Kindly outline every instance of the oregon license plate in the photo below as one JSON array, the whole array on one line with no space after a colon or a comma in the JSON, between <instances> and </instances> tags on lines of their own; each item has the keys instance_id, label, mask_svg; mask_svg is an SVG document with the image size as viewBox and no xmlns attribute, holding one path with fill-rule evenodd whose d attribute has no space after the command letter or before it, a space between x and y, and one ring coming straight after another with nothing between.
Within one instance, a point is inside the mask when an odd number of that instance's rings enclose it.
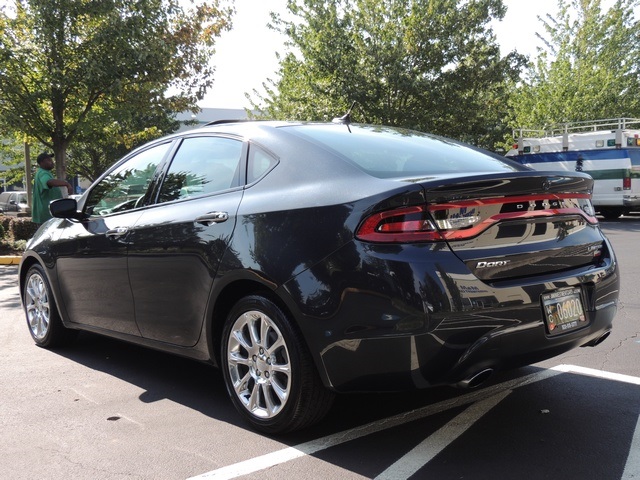
<instances>
[{"instance_id":1,"label":"oregon license plate","mask_svg":"<svg viewBox=\"0 0 640 480\"><path fill-rule=\"evenodd\" d=\"M570 288L546 293L542 295L542 303L544 316L549 334L556 335L579 328L585 325L587 321L583 306L581 292L579 288Z\"/></svg>"}]
</instances>

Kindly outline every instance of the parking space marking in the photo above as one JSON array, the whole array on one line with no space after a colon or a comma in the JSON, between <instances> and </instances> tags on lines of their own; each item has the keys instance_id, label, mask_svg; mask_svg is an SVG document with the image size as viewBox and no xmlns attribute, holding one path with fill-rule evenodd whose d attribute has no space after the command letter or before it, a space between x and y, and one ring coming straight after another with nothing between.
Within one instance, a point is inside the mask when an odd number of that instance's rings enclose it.
<instances>
[{"instance_id":1,"label":"parking space marking","mask_svg":"<svg viewBox=\"0 0 640 480\"><path fill-rule=\"evenodd\" d=\"M623 474L621 480L630 480L634 479L636 480L640 479L640 416L639 416L629 453Z\"/></svg>"},{"instance_id":2,"label":"parking space marking","mask_svg":"<svg viewBox=\"0 0 640 480\"><path fill-rule=\"evenodd\" d=\"M357 439L458 407L476 403L483 403L476 412L490 405L490 400L499 399L496 405L514 389L554 377L565 372L592 376L636 385L640 385L640 378L571 365L559 365L552 368L507 381L448 400L383 419L307 442L233 464L191 478L188 480L231 479L247 475L308 455ZM624 472L623 480L640 479L640 420L634 435L632 446ZM425 439L425 446L429 446L429 439ZM467 409L472 415L472 406Z\"/></svg>"},{"instance_id":3,"label":"parking space marking","mask_svg":"<svg viewBox=\"0 0 640 480\"><path fill-rule=\"evenodd\" d=\"M556 371L568 373L575 373L589 376L626 383L630 383L636 385L640 385L640 377L636 377L632 376L599 370L583 367L572 365L560 365L553 368Z\"/></svg>"},{"instance_id":4,"label":"parking space marking","mask_svg":"<svg viewBox=\"0 0 640 480\"><path fill-rule=\"evenodd\" d=\"M311 454L381 431L449 410L453 408L488 399L499 393L553 377L564 372L549 369L522 377L503 382L480 390L473 391L455 398L379 420L348 430L290 447L224 467L193 477L188 480L223 479L231 479L246 475Z\"/></svg>"},{"instance_id":5,"label":"parking space marking","mask_svg":"<svg viewBox=\"0 0 640 480\"><path fill-rule=\"evenodd\" d=\"M408 453L375 478L377 480L403 480L412 476L472 426L488 412L508 396L512 391L506 390L490 398L473 404L433 434L428 437Z\"/></svg>"},{"instance_id":6,"label":"parking space marking","mask_svg":"<svg viewBox=\"0 0 640 480\"><path fill-rule=\"evenodd\" d=\"M640 415L639 415L629 452L621 480L640 480ZM570 365L561 365L555 368L557 371L564 371L570 373L575 373L592 376L605 379L628 383L636 385L640 385L640 377L636 377L609 372L602 371L588 368Z\"/></svg>"}]
</instances>

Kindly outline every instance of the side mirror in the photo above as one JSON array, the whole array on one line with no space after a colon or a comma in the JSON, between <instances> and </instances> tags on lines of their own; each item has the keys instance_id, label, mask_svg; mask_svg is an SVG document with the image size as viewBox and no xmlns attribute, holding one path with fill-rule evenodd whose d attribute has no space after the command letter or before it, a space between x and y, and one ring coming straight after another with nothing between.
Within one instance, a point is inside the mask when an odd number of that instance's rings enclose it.
<instances>
[{"instance_id":1,"label":"side mirror","mask_svg":"<svg viewBox=\"0 0 640 480\"><path fill-rule=\"evenodd\" d=\"M53 217L59 218L76 219L80 219L82 216L81 212L78 212L77 207L77 203L75 199L69 198L63 198L52 201L49 205L49 209Z\"/></svg>"}]
</instances>

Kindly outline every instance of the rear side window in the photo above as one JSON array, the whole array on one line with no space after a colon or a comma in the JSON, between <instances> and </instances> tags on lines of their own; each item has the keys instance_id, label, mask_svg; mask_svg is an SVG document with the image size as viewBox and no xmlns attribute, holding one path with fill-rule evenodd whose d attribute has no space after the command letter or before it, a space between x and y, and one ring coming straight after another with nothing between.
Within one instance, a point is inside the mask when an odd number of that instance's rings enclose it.
<instances>
[{"instance_id":1,"label":"rear side window","mask_svg":"<svg viewBox=\"0 0 640 480\"><path fill-rule=\"evenodd\" d=\"M299 125L285 128L306 139L336 152L369 174L381 178L404 177L418 175L469 173L483 173L513 171L520 168L499 158L454 141L413 131L389 128L352 125L348 128L344 125Z\"/></svg>"},{"instance_id":2,"label":"rear side window","mask_svg":"<svg viewBox=\"0 0 640 480\"><path fill-rule=\"evenodd\" d=\"M170 166L161 188L158 201L165 202L223 191L238 185L240 162L243 146L242 141L221 137L196 137L184 139L177 152Z\"/></svg>"},{"instance_id":3,"label":"rear side window","mask_svg":"<svg viewBox=\"0 0 640 480\"><path fill-rule=\"evenodd\" d=\"M247 175L247 184L251 184L267 173L270 170L277 164L277 160L272 156L260 148L254 145L250 145Z\"/></svg>"}]
</instances>

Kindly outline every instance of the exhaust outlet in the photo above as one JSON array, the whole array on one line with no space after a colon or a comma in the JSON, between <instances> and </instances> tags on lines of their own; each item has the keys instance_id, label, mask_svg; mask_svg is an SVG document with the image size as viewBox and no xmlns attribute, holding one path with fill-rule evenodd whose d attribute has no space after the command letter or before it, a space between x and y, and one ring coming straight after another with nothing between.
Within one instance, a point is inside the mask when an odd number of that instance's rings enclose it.
<instances>
[{"instance_id":1,"label":"exhaust outlet","mask_svg":"<svg viewBox=\"0 0 640 480\"><path fill-rule=\"evenodd\" d=\"M492 375L494 370L490 368L487 368L476 373L463 380L460 381L455 385L460 388L471 389L475 388L479 386L487 380Z\"/></svg>"},{"instance_id":2,"label":"exhaust outlet","mask_svg":"<svg viewBox=\"0 0 640 480\"><path fill-rule=\"evenodd\" d=\"M608 338L611 333L610 329L604 333L599 337L581 346L585 347L589 346L590 347L594 347L598 345L603 342L606 338Z\"/></svg>"}]
</instances>

